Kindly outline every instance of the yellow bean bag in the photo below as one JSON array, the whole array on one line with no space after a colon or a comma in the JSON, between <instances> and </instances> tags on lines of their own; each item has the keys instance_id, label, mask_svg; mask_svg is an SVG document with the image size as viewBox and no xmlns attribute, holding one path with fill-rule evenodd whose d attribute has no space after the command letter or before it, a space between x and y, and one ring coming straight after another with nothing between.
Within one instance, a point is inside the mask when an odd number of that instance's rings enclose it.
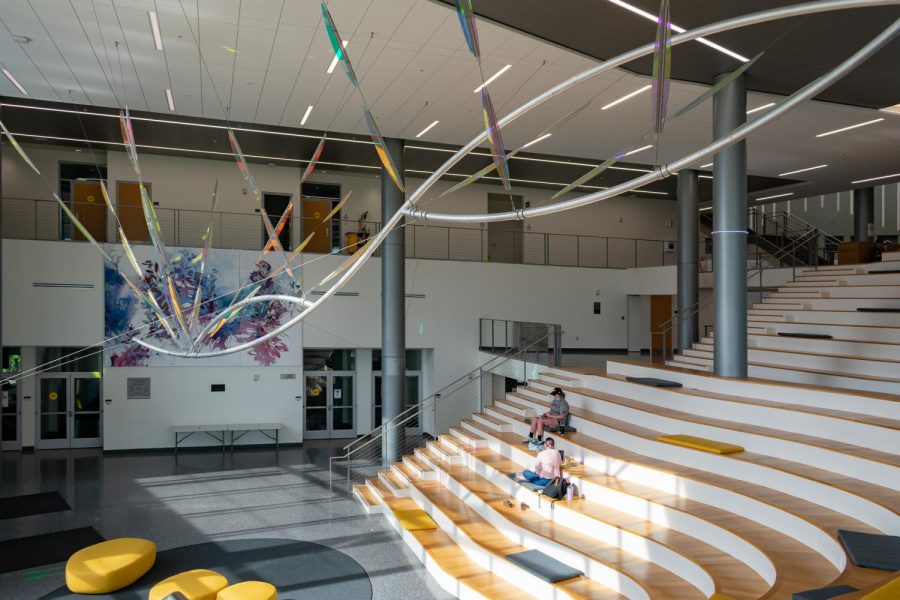
<instances>
[{"instance_id":1,"label":"yellow bean bag","mask_svg":"<svg viewBox=\"0 0 900 600\"><path fill-rule=\"evenodd\" d=\"M153 586L149 593L149 600L162 600L174 592L180 592L188 600L216 600L217 593L228 586L228 580L222 575L214 571L203 569L196 569L177 574L162 581Z\"/></svg>"},{"instance_id":2,"label":"yellow bean bag","mask_svg":"<svg viewBox=\"0 0 900 600\"><path fill-rule=\"evenodd\" d=\"M888 583L865 595L861 600L894 600L900 597L900 577L897 577Z\"/></svg>"},{"instance_id":3,"label":"yellow bean bag","mask_svg":"<svg viewBox=\"0 0 900 600\"><path fill-rule=\"evenodd\" d=\"M275 587L268 583L259 581L247 581L232 585L221 590L217 596L217 600L277 600L277 591Z\"/></svg>"},{"instance_id":4,"label":"yellow bean bag","mask_svg":"<svg viewBox=\"0 0 900 600\"><path fill-rule=\"evenodd\" d=\"M660 441L695 449L718 454L727 454L741 452L745 449L740 446L728 443L711 440L690 435L680 434L675 435L661 435L656 438Z\"/></svg>"},{"instance_id":5,"label":"yellow bean bag","mask_svg":"<svg viewBox=\"0 0 900 600\"><path fill-rule=\"evenodd\" d=\"M399 523L404 529L408 531L427 530L436 529L437 525L429 515L425 511L418 509L403 509L399 510L395 510L394 513Z\"/></svg>"},{"instance_id":6,"label":"yellow bean bag","mask_svg":"<svg viewBox=\"0 0 900 600\"><path fill-rule=\"evenodd\" d=\"M155 564L156 548L154 543L148 540L136 538L120 538L102 542L79 550L70 557L66 565L66 585L72 593L99 594L112 592L126 587L144 575Z\"/></svg>"}]
</instances>

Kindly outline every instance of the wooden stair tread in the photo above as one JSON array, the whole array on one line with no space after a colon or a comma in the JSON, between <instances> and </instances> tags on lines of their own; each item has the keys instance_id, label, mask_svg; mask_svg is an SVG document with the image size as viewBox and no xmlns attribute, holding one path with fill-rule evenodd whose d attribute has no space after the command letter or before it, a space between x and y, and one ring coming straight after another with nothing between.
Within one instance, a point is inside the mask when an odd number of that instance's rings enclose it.
<instances>
[{"instance_id":1,"label":"wooden stair tread","mask_svg":"<svg viewBox=\"0 0 900 600\"><path fill-rule=\"evenodd\" d=\"M377 492L377 495L381 497L384 500L394 496L393 492L389 490L385 484L377 478L366 479L366 483L370 488L374 488Z\"/></svg>"},{"instance_id":2,"label":"wooden stair tread","mask_svg":"<svg viewBox=\"0 0 900 600\"><path fill-rule=\"evenodd\" d=\"M880 341L858 340L846 338L830 337L832 338L805 338L765 333L748 333L748 337L762 337L778 339L785 339L812 340L821 343L834 342L838 343L861 344L868 344L884 346L900 346L900 343ZM757 346L757 349L770 349L767 347L761 348ZM792 322L789 324L794 324L797 322Z\"/></svg>"},{"instance_id":3,"label":"wooden stair tread","mask_svg":"<svg viewBox=\"0 0 900 600\"><path fill-rule=\"evenodd\" d=\"M407 488L406 483L399 478L393 471L383 470L379 472L379 476L384 477L394 489L401 490Z\"/></svg>"},{"instance_id":4,"label":"wooden stair tread","mask_svg":"<svg viewBox=\"0 0 900 600\"><path fill-rule=\"evenodd\" d=\"M870 362L878 362L894 364L900 366L900 360L896 360L881 358L871 358L867 357L861 358L844 354L837 354L808 351L803 351L779 348L748 348L748 350L759 350L767 352L775 352L790 355L806 355L818 357L838 359L845 359L862 360ZM702 343L695 343L694 346L712 346L712 344L706 344ZM702 348L703 351L712 351Z\"/></svg>"},{"instance_id":5,"label":"wooden stair tread","mask_svg":"<svg viewBox=\"0 0 900 600\"><path fill-rule=\"evenodd\" d=\"M370 507L381 505L381 501L374 496L366 485L362 484L353 485L354 492Z\"/></svg>"}]
</instances>

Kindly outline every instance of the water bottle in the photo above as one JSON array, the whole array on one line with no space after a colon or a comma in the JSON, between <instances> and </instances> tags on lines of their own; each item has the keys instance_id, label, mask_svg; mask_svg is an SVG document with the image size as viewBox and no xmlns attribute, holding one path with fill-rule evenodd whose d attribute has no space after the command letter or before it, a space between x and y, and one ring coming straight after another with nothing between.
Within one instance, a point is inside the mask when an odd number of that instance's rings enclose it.
<instances>
[{"instance_id":1,"label":"water bottle","mask_svg":"<svg viewBox=\"0 0 900 600\"><path fill-rule=\"evenodd\" d=\"M574 498L574 487L575 486L570 483L567 488L566 495L568 501L571 502Z\"/></svg>"}]
</instances>

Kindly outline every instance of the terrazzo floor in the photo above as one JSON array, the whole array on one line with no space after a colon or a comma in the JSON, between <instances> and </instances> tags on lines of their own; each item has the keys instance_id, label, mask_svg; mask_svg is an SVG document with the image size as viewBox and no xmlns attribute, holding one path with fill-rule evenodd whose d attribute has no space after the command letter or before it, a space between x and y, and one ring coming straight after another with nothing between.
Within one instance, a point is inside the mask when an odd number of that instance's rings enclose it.
<instances>
[{"instance_id":1,"label":"terrazzo floor","mask_svg":"<svg viewBox=\"0 0 900 600\"><path fill-rule=\"evenodd\" d=\"M0 540L93 525L106 538L137 536L154 540L160 550L207 541L267 537L314 541L339 550L359 562L370 575L374 599L401 598L420 600L451 598L441 590L381 516L367 516L354 500L343 495L332 498L329 491L328 459L336 445L326 441L308 441L303 448L282 449L276 465L274 453L267 449L243 449L224 459L220 453L199 451L179 453L177 465L171 453L105 454L98 450L40 451L31 453L5 452L0 455L0 497L57 490L72 506L72 510L0 521ZM64 584L63 562L0 575L0 597L4 600L35 600Z\"/></svg>"}]
</instances>

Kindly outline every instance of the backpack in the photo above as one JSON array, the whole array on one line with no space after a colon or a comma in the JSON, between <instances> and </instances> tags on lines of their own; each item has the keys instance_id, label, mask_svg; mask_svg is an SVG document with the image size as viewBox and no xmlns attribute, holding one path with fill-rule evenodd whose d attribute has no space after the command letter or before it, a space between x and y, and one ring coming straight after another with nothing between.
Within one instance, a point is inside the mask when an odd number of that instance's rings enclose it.
<instances>
[{"instance_id":1,"label":"backpack","mask_svg":"<svg viewBox=\"0 0 900 600\"><path fill-rule=\"evenodd\" d=\"M528 445L528 450L531 452L539 452L544 449L543 442L535 440L531 440Z\"/></svg>"},{"instance_id":2,"label":"backpack","mask_svg":"<svg viewBox=\"0 0 900 600\"><path fill-rule=\"evenodd\" d=\"M568 483L563 477L555 477L542 490L541 494L555 500L559 500L565 498L568 485Z\"/></svg>"}]
</instances>

